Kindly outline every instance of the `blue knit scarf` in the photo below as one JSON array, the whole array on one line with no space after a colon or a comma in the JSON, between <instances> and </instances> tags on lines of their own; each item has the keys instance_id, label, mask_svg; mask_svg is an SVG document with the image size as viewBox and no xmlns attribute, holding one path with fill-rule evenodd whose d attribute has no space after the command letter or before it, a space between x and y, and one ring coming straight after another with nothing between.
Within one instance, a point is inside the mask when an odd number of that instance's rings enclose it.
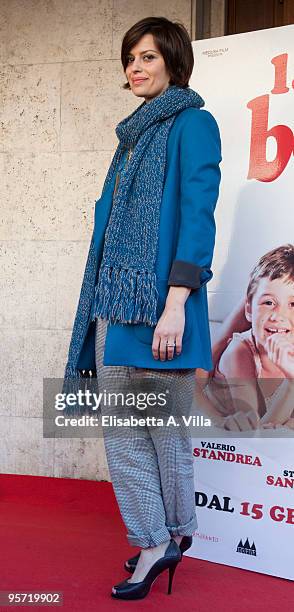
<instances>
[{"instance_id":1,"label":"blue knit scarf","mask_svg":"<svg viewBox=\"0 0 294 612\"><path fill-rule=\"evenodd\" d=\"M174 85L168 87L164 92L147 103L143 102L137 109L117 125L116 132L119 142L117 149L106 178L106 183L110 180L116 169L119 159L125 148L133 149L132 157L125 168L121 171L117 190L114 196L109 222L106 230L103 254L95 295L94 318L99 317L114 323L143 323L153 326L157 323L156 309L158 296L155 269L158 242L160 211L166 164L167 141L170 129L178 113L189 106L199 108L205 104L198 94L189 88L182 88Z\"/></svg>"},{"instance_id":2,"label":"blue knit scarf","mask_svg":"<svg viewBox=\"0 0 294 612\"><path fill-rule=\"evenodd\" d=\"M116 130L119 142L104 182L102 196L116 171L125 148L133 148L133 154L126 168L122 171L117 191L113 198L112 209L105 235L105 244L96 289L95 285L98 269L98 263L93 231L87 259L68 354L68 358L65 370L64 383L76 380L77 385L81 374L77 367L79 357L87 332L89 321L99 315L110 321L137 322L141 321L153 326L156 322L156 306L157 296L155 270L160 210L165 173L167 142L169 131L177 114L184 109L192 106L198 108L204 106L204 102L200 96L190 88L181 88L172 84L164 92L147 103L143 102L137 109L117 125Z\"/></svg>"}]
</instances>

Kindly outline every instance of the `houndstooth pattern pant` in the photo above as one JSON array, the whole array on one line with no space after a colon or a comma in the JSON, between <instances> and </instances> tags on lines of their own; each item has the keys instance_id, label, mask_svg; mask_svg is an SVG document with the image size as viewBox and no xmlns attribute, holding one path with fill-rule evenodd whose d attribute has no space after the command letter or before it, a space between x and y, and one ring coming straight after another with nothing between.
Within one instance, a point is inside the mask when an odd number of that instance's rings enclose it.
<instances>
[{"instance_id":1,"label":"houndstooth pattern pant","mask_svg":"<svg viewBox=\"0 0 294 612\"><path fill-rule=\"evenodd\" d=\"M103 432L106 454L111 480L120 511L127 530L127 539L131 545L145 548L158 545L166 541L173 535L192 535L197 527L191 436L187 427L180 420L180 426L162 427L150 425L139 426L103 427ZM123 366L103 366L103 356L107 322L97 318L95 343L96 365L99 389L111 393L125 394L146 391L156 393L164 393L168 400L166 406L148 406L143 411L119 401L114 405L101 405L101 416L111 415L120 418L155 416L166 419L171 415L181 414L189 415L191 406L194 386L194 370L171 370L147 369Z\"/></svg>"}]
</instances>

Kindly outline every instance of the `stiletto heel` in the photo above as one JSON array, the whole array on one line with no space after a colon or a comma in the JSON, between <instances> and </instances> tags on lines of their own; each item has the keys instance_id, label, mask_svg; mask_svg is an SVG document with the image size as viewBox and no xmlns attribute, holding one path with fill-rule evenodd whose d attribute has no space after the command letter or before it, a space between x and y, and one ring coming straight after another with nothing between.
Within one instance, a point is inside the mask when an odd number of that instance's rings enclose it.
<instances>
[{"instance_id":1,"label":"stiletto heel","mask_svg":"<svg viewBox=\"0 0 294 612\"><path fill-rule=\"evenodd\" d=\"M172 586L173 577L175 572L176 566L177 568L177 564L176 562L173 566L169 567L169 577L168 590L168 594L171 594Z\"/></svg>"},{"instance_id":2,"label":"stiletto heel","mask_svg":"<svg viewBox=\"0 0 294 612\"><path fill-rule=\"evenodd\" d=\"M135 570L140 554L140 551L139 553L126 561L124 565L125 570L129 572L129 573L133 573ZM181 553L181 559L183 554L183 553L191 547L193 541L193 537L191 536L183 536L181 542L179 546Z\"/></svg>"},{"instance_id":3,"label":"stiletto heel","mask_svg":"<svg viewBox=\"0 0 294 612\"><path fill-rule=\"evenodd\" d=\"M171 593L173 577L177 565L181 559L181 551L175 540L171 539L163 556L155 562L147 573L143 581L130 583L127 579L114 586L116 593L111 592L111 596L118 599L132 600L144 598L149 592L153 583L156 579L164 570L169 569L168 595Z\"/></svg>"}]
</instances>

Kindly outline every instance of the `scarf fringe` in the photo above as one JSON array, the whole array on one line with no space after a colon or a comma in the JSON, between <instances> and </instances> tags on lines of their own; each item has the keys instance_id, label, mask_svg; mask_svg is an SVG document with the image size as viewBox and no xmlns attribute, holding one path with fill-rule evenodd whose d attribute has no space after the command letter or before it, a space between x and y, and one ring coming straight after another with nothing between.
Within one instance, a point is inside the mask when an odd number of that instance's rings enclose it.
<instances>
[{"instance_id":1,"label":"scarf fringe","mask_svg":"<svg viewBox=\"0 0 294 612\"><path fill-rule=\"evenodd\" d=\"M98 394L98 380L96 376L88 377L82 375L81 371L68 364L66 365L65 374L62 387L62 393L66 395L73 394L78 397L78 392L81 391L85 393L88 389L91 394L95 393ZM97 411L93 411L91 403L82 405L78 401L74 404L71 400L71 405L67 404L61 413L66 417L78 417L86 415L97 417Z\"/></svg>"},{"instance_id":2,"label":"scarf fringe","mask_svg":"<svg viewBox=\"0 0 294 612\"><path fill-rule=\"evenodd\" d=\"M67 363L64 376L62 390L62 394L76 393L79 387L82 377L80 371L73 366Z\"/></svg>"},{"instance_id":3,"label":"scarf fringe","mask_svg":"<svg viewBox=\"0 0 294 612\"><path fill-rule=\"evenodd\" d=\"M142 271L134 269L124 269L105 266L100 269L98 282L95 291L93 314L93 318L99 317L113 323L145 323L151 326L155 326L157 322L157 305L158 293L156 283L156 274L152 272Z\"/></svg>"}]
</instances>

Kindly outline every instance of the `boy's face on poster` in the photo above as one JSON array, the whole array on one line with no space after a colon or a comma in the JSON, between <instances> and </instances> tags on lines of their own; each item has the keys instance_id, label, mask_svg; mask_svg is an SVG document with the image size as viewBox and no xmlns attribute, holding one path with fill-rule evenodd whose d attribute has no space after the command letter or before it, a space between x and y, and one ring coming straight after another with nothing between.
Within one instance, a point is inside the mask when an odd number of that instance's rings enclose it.
<instances>
[{"instance_id":1,"label":"boy's face on poster","mask_svg":"<svg viewBox=\"0 0 294 612\"><path fill-rule=\"evenodd\" d=\"M256 290L252 298L251 302L246 301L245 311L247 320L251 322L254 336L257 343L264 347L267 338L277 333L288 335L294 333L294 283L285 277L273 280L266 278L260 279Z\"/></svg>"}]
</instances>

